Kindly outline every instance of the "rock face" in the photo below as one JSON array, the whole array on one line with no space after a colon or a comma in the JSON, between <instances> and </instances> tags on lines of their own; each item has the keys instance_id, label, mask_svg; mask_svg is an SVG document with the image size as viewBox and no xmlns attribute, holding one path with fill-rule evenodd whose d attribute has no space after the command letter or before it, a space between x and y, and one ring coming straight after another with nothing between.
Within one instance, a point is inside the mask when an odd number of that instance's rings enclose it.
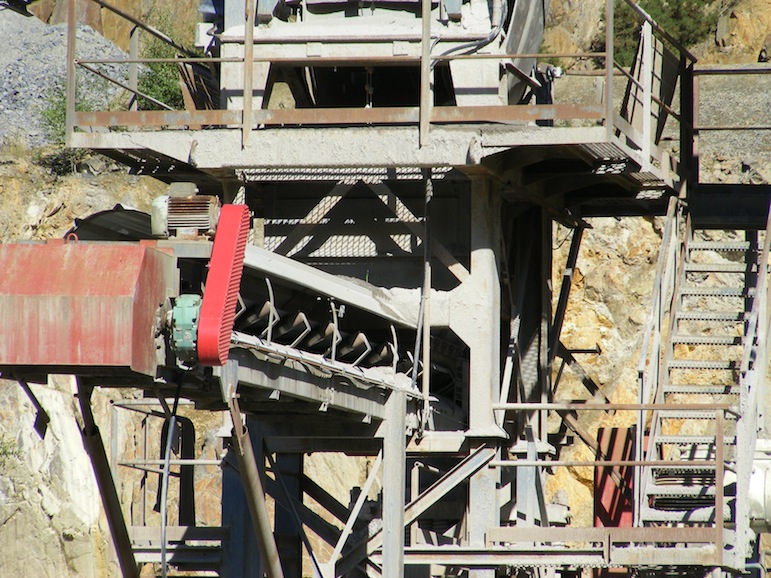
<instances>
[{"instance_id":1,"label":"rock face","mask_svg":"<svg viewBox=\"0 0 771 578\"><path fill-rule=\"evenodd\" d=\"M702 63L725 63L756 62L765 40L771 32L771 4L766 0L714 0L709 3L709 8L718 11L719 19L715 36L692 49ZM592 43L604 34L604 24L606 0L551 0L548 27L544 40L544 48L553 53L560 53L592 50ZM568 68L584 66L579 62L566 60L563 65Z\"/></svg>"},{"instance_id":2,"label":"rock face","mask_svg":"<svg viewBox=\"0 0 771 578\"><path fill-rule=\"evenodd\" d=\"M76 0L76 7L78 22L98 31L125 51L129 50L129 39L133 26L131 22L106 9L100 9L98 5L88 0ZM152 0L115 0L108 3L128 15L152 24L158 24L157 20L164 11L163 3ZM29 9L44 22L52 24L62 24L66 22L67 0L43 0L33 4ZM173 4L173 17L169 24L180 22L196 22L199 0L182 0ZM193 31L191 27L183 26L172 26L174 30L164 30L168 34L172 34L176 40L188 44L192 41Z\"/></svg>"},{"instance_id":3,"label":"rock face","mask_svg":"<svg viewBox=\"0 0 771 578\"><path fill-rule=\"evenodd\" d=\"M728 61L755 61L764 45L767 38L771 33L771 8L766 0L745 0L735 3L723 12L719 19L715 38L716 52Z\"/></svg>"},{"instance_id":4,"label":"rock face","mask_svg":"<svg viewBox=\"0 0 771 578\"><path fill-rule=\"evenodd\" d=\"M35 410L17 383L0 380L0 410L3 414L0 435L15 442L14 454L3 458L3 474L0 478L0 541L4 544L0 558L0 570L4 576L72 576L95 577L116 574L111 553L106 551L107 527L100 515L101 506L91 467L82 445L77 423L73 418L74 402L72 384L65 380L56 379L46 386L30 386L51 417L45 437L41 438L34 428Z\"/></svg>"},{"instance_id":5,"label":"rock face","mask_svg":"<svg viewBox=\"0 0 771 578\"><path fill-rule=\"evenodd\" d=\"M543 44L548 51L554 53L567 53L588 51L601 29L606 0L551 0L549 14ZM575 63L566 63L566 66L571 66Z\"/></svg>"}]
</instances>

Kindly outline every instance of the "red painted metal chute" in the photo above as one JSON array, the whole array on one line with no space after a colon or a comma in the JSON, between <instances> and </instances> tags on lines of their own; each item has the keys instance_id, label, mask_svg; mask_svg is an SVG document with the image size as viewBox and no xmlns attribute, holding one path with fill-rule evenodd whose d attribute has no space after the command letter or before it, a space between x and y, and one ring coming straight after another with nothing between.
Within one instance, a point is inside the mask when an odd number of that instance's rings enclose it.
<instances>
[{"instance_id":1,"label":"red painted metal chute","mask_svg":"<svg viewBox=\"0 0 771 578\"><path fill-rule=\"evenodd\" d=\"M227 361L231 336L242 274L245 251L249 229L249 214L248 207L244 205L224 205L220 214L214 241L207 279L202 301L198 329L197 344L199 363L206 366L221 366Z\"/></svg>"}]
</instances>

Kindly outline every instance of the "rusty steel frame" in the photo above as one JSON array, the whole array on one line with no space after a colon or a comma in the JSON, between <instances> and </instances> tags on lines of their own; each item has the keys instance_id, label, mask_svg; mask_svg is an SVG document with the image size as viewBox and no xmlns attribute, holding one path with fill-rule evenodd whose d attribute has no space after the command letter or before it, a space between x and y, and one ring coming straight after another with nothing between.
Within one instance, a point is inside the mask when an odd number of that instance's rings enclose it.
<instances>
[{"instance_id":1,"label":"rusty steel frame","mask_svg":"<svg viewBox=\"0 0 771 578\"><path fill-rule=\"evenodd\" d=\"M102 0L93 0L99 5L170 45L186 57L173 60L178 63L244 61L244 86L251 86L251 67L247 63L267 61L277 64L295 65L324 64L330 65L353 64L398 64L408 62L421 64L421 90L420 105L413 109L323 109L251 110L251 91L245 91L243 109L232 116L219 116L223 111L190 111L164 115L146 114L153 111L131 111L125 114L140 115L134 118L118 113L76 113L74 105L75 66L108 61L104 59L76 61L74 33L68 35L68 57L67 80L68 92L67 139L77 127L143 127L241 126L242 146L246 146L254 127L265 126L375 124L416 124L420 126L419 141L421 146L427 144L430 125L444 123L501 123L522 121L579 119L602 121L606 127L608 141L612 141L615 131L619 129L613 108L613 78L617 69L626 74L613 60L613 0L606 1L606 52L559 53L560 57L586 58L604 57L605 90L603 105L558 105L471 107L435 107L431 104L429 78L432 63L468 58L505 59L555 55L522 53L477 55L473 54L432 56L424 50L420 57L362 57L344 58L332 56L297 59L254 55L251 47L255 41L253 26L249 26L254 10L249 10L251 0L246 1L245 19L248 31L244 33L245 52L243 58L223 58L203 59L151 26L146 25L130 15ZM662 29L633 0L624 0L637 14L649 29L659 34L680 51L683 66L695 61L694 56ZM639 160L645 169L650 163L649 152L656 146L646 140L650 135L643 131L642 154ZM680 123L689 121L652 95L654 101ZM422 35L413 39L425 45L430 32L424 23ZM144 96L124 84L115 83L138 96ZM130 62L151 61L131 57ZM151 59L160 62L172 59Z\"/></svg>"},{"instance_id":2,"label":"rusty steel frame","mask_svg":"<svg viewBox=\"0 0 771 578\"><path fill-rule=\"evenodd\" d=\"M256 109L250 112L252 129L261 126L301 126L395 124L416 124L420 118L420 107L384 107L354 109L348 108L284 109ZM493 122L525 122L543 119L563 120L574 119L602 120L602 108L597 105L566 105L496 106L432 107L430 122L436 124L446 123L451 124ZM242 124L242 110L203 110L199 111L138 111L78 112L74 114L74 126L85 127L108 127L138 125L146 127L178 127L194 125L208 125L213 126Z\"/></svg>"},{"instance_id":3,"label":"rusty steel frame","mask_svg":"<svg viewBox=\"0 0 771 578\"><path fill-rule=\"evenodd\" d=\"M740 130L736 127L699 127L693 122L694 110L693 103L698 101L698 87L680 87L694 97L678 113L651 93L649 77L641 83L613 61L613 0L607 0L606 52L558 55L567 58L605 57L605 91L603 105L591 105L433 107L430 98L427 64L431 61L478 58L491 59L549 55L501 54L441 56L370 58L310 57L304 60L261 57L253 55L253 25L245 36L246 48L244 59L144 59L132 58L121 62L245 62L244 85L251 86L251 63L267 61L277 64L329 64L402 63L421 64L421 97L419 107L356 109L297 109L283 110L251 109L251 91L246 91L243 110L176 111L74 112L76 66L101 74L85 65L110 62L106 60L75 60L74 11L75 0L68 0L67 137L77 128L125 126L176 127L203 125L241 129L243 145L247 144L254 127L400 124L419 125L420 144L428 141L430 124L495 123L520 123L544 119L561 120L578 119L604 121L609 142L614 141L617 129L626 134L626 128L618 125L612 97L616 69L679 122L682 136L700 130ZM607 563L613 543L705 543L718 545L715 557L709 564L720 564L724 532L722 483L716 483L716 522L714 527L674 528L546 528L498 527L487 530L487 542L595 542L603 544L600 557ZM398 515L406 525L478 469L514 467L645 466L714 465L718 481L730 467L724 463L724 442L718 444L715 459L696 461L644 460L495 460L489 448L481 446L463 461L477 459L473 467L452 478L453 470L438 482L442 486L432 494L427 490ZM725 419L723 413L737 413L731 404L685 404L675 407L661 403L599 403L545 402L541 403L493 403L489 406L495 411L659 411L675 409L679 411L716 411L718 425ZM402 554L404 563L426 563L426 557L438 555L450 562L455 561L471 566L506 565L506 550L464 548L455 550L407 548L401 551L391 550L391 565L398 564ZM691 83L693 75L709 74L693 70L694 57L630 0L625 0L645 22L647 29L660 34L681 52L680 83ZM649 128L642 146L643 162L648 163L658 148L649 139ZM153 32L101 0L93 0L102 6L126 18L148 32ZM251 455L245 428L236 437L235 443L245 442L244 454ZM370 552L382 538L382 533L359 545ZM253 17L253 0L248 0L246 18ZM579 557L587 552L578 551L558 554ZM119 86L141 96L136 90L117 82ZM430 35L424 24L423 45ZM239 412L236 402L231 410L236 418ZM550 357L554 357L557 342L555 338ZM395 441L400 433L392 432L391 436ZM745 127L765 130L771 127Z\"/></svg>"}]
</instances>

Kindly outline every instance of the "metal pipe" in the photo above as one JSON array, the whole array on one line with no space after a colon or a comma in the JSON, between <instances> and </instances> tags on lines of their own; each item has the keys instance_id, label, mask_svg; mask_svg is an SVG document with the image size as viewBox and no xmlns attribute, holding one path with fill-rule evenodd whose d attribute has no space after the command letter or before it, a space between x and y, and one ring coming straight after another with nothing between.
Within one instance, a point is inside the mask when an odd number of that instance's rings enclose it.
<instances>
[{"instance_id":1,"label":"metal pipe","mask_svg":"<svg viewBox=\"0 0 771 578\"><path fill-rule=\"evenodd\" d=\"M694 68L693 74L697 76L726 75L742 75L747 74L751 75L760 74L771 74L771 67L767 67L740 68L729 67L711 68Z\"/></svg>"},{"instance_id":2,"label":"metal pipe","mask_svg":"<svg viewBox=\"0 0 771 578\"><path fill-rule=\"evenodd\" d=\"M405 63L415 63L419 60L419 56L310 56L301 58L265 56L253 56L253 62L268 62L282 64L326 64L342 62L356 64L378 63L399 65ZM576 52L574 53L497 53L448 54L431 56L431 61L472 60L505 60L529 58L596 58L605 56L605 52ZM80 63L97 64L184 63L239 63L244 62L244 58L238 57L191 57L169 58L145 58L131 57L129 58L111 58L79 59ZM571 76L595 75L588 71L571 72ZM623 70L616 73L616 75L622 74Z\"/></svg>"},{"instance_id":3,"label":"metal pipe","mask_svg":"<svg viewBox=\"0 0 771 578\"><path fill-rule=\"evenodd\" d=\"M128 91L137 96L141 97L166 110L173 111L174 109L168 105L140 91L131 88L131 86L111 77L88 65L81 62L77 62L78 65L92 73L118 86L123 89Z\"/></svg>"},{"instance_id":4,"label":"metal pipe","mask_svg":"<svg viewBox=\"0 0 771 578\"><path fill-rule=\"evenodd\" d=\"M136 466L159 466L163 465L168 461L169 465L202 466L220 466L223 460L192 459L172 459L166 460L156 459L142 459L143 460L120 461L117 465L129 467Z\"/></svg>"},{"instance_id":5,"label":"metal pipe","mask_svg":"<svg viewBox=\"0 0 771 578\"><path fill-rule=\"evenodd\" d=\"M78 399L83 419L83 428L82 433L84 445L91 461L97 483L116 552L121 572L124 578L138 578L139 574L130 539L101 436L95 422L91 407L91 396L93 387L84 383L81 378L77 378Z\"/></svg>"},{"instance_id":6,"label":"metal pipe","mask_svg":"<svg viewBox=\"0 0 771 578\"><path fill-rule=\"evenodd\" d=\"M652 27L650 23L644 21L642 29L642 60L641 73L643 88L643 118L641 152L643 159L643 164L641 168L643 172L649 171L651 166L651 125L652 107L651 100L652 96L653 74L653 60L654 56Z\"/></svg>"},{"instance_id":7,"label":"metal pipe","mask_svg":"<svg viewBox=\"0 0 771 578\"><path fill-rule=\"evenodd\" d=\"M651 24L652 28L661 35L691 61L695 63L698 59L679 42L656 23L654 19L643 10L637 3L632 0L623 0L630 7L645 21Z\"/></svg>"},{"instance_id":8,"label":"metal pipe","mask_svg":"<svg viewBox=\"0 0 771 578\"><path fill-rule=\"evenodd\" d=\"M133 93L129 105L129 110L138 110L138 102L136 96L138 89L138 62L133 62L129 64L129 75L128 84ZM130 36L130 47L129 52L131 59L135 60L139 58L139 30L137 26L135 26L131 29Z\"/></svg>"}]
</instances>

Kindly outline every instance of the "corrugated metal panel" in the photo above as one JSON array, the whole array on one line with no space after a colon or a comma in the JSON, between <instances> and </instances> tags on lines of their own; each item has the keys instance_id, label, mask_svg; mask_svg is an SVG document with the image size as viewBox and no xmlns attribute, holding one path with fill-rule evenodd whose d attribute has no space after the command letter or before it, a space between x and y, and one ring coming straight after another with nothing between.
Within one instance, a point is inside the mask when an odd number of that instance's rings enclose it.
<instances>
[{"instance_id":1,"label":"corrugated metal panel","mask_svg":"<svg viewBox=\"0 0 771 578\"><path fill-rule=\"evenodd\" d=\"M103 370L113 374L119 369L154 376L156 368L155 330L157 312L174 285L174 257L147 244L86 244L57 242L44 244L18 244L0 245L0 341L0 368L21 368L38 367L45 372L99 373Z\"/></svg>"}]
</instances>

